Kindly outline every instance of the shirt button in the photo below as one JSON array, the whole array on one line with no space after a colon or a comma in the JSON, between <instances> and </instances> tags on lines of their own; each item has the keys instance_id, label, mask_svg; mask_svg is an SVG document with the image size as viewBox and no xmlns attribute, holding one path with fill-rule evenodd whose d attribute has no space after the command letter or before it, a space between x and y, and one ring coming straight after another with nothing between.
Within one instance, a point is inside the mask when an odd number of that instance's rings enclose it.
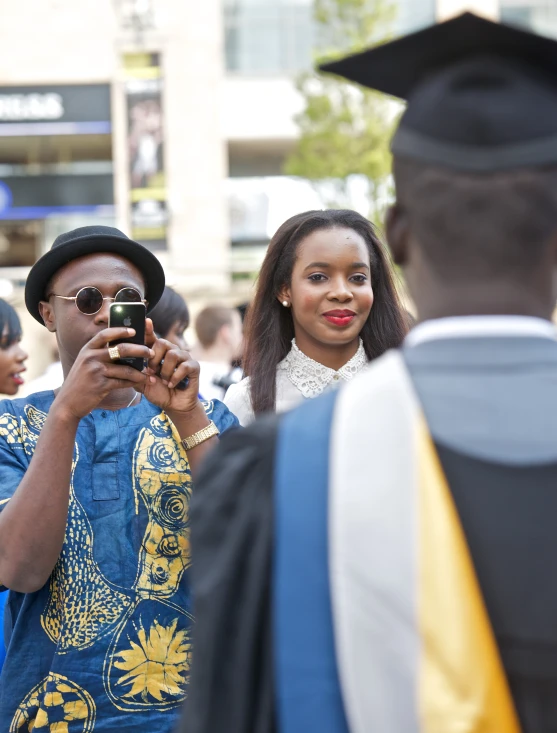
<instances>
[{"instance_id":1,"label":"shirt button","mask_svg":"<svg viewBox=\"0 0 557 733\"><path fill-rule=\"evenodd\" d=\"M102 411L101 413L101 417L104 418L108 417L107 416L107 412L106 411Z\"/></svg>"},{"instance_id":2,"label":"shirt button","mask_svg":"<svg viewBox=\"0 0 557 733\"><path fill-rule=\"evenodd\" d=\"M336 374L334 376L334 380L337 381L340 379L340 375Z\"/></svg>"}]
</instances>

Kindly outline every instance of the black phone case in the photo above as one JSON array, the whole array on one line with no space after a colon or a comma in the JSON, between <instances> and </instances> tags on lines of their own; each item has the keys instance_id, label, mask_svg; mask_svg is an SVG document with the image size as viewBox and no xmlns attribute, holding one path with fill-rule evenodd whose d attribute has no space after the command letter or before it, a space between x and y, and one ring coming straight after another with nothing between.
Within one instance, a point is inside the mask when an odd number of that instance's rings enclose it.
<instances>
[{"instance_id":1,"label":"black phone case","mask_svg":"<svg viewBox=\"0 0 557 733\"><path fill-rule=\"evenodd\" d=\"M136 332L135 336L129 338L117 340L111 343L112 346L124 343L131 343L144 345L145 341L145 331L146 309L144 303L112 303L110 307L109 316L109 327L122 327L133 328ZM120 364L130 366L139 371L143 371L145 364L143 358L125 358L117 361Z\"/></svg>"}]
</instances>

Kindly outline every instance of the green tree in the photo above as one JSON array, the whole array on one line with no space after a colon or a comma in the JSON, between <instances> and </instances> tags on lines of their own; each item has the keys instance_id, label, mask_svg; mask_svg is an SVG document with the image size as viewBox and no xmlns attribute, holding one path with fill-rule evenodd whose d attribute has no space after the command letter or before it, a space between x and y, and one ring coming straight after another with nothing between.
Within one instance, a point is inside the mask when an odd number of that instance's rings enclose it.
<instances>
[{"instance_id":1,"label":"green tree","mask_svg":"<svg viewBox=\"0 0 557 733\"><path fill-rule=\"evenodd\" d=\"M327 74L312 72L302 74L297 81L297 86L304 100L304 109L296 118L301 134L293 151L286 161L284 169L286 174L306 178L313 183L326 207L348 206L350 186L356 176L365 182L369 206L369 216L376 219L381 216L389 195L391 161L389 143L398 114L399 107L383 95L343 81ZM316 42L315 64L333 60L349 53L355 53L389 37L395 13L394 7L389 0L314 0L314 16L316 27Z\"/></svg>"}]
</instances>

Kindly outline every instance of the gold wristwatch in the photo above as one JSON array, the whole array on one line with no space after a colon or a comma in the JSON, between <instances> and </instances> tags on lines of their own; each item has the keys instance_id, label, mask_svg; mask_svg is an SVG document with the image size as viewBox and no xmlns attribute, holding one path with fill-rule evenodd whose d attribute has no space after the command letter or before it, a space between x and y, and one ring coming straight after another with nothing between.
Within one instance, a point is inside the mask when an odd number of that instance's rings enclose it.
<instances>
[{"instance_id":1,"label":"gold wristwatch","mask_svg":"<svg viewBox=\"0 0 557 733\"><path fill-rule=\"evenodd\" d=\"M219 435L220 434L218 429L212 420L209 425L181 441L186 451L188 451L205 442L211 438Z\"/></svg>"}]
</instances>

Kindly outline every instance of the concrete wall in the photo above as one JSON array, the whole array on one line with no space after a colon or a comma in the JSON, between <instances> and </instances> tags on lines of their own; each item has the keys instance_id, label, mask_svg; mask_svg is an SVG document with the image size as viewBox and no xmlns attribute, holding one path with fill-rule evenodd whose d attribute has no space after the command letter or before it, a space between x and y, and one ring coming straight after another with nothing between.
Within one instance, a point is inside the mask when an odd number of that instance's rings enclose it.
<instances>
[{"instance_id":1,"label":"concrete wall","mask_svg":"<svg viewBox=\"0 0 557 733\"><path fill-rule=\"evenodd\" d=\"M220 102L224 77L224 61L220 2L216 0L173 0L167 4L168 16L165 31L165 108L168 141L166 162L171 218L170 228L171 248L169 267L184 280L184 286L220 291L227 287L229 266L228 223L224 184L227 175L226 148L220 124Z\"/></svg>"},{"instance_id":2,"label":"concrete wall","mask_svg":"<svg viewBox=\"0 0 557 733\"><path fill-rule=\"evenodd\" d=\"M74 83L104 81L112 78L116 62L116 50L114 41L117 25L116 18L110 0L26 0L22 2L3 2L0 29L0 84Z\"/></svg>"}]
</instances>

